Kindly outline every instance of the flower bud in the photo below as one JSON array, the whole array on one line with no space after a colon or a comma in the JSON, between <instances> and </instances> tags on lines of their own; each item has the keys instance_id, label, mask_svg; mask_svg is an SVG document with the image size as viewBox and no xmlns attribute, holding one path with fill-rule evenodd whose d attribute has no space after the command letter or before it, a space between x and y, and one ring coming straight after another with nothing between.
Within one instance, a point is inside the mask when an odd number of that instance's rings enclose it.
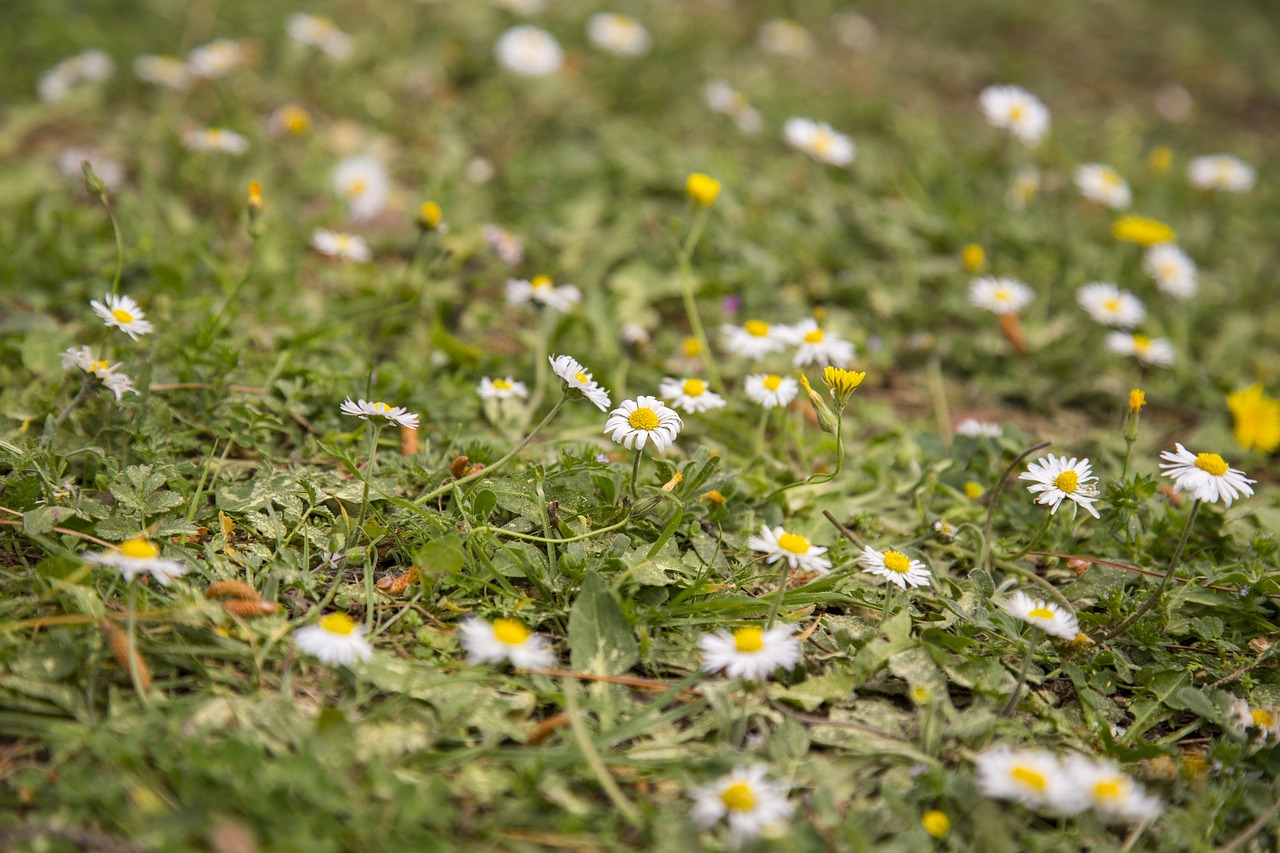
<instances>
[{"instance_id":1,"label":"flower bud","mask_svg":"<svg viewBox=\"0 0 1280 853\"><path fill-rule=\"evenodd\" d=\"M701 173L691 173L688 177L686 183L686 191L689 197L698 205L704 207L710 206L716 199L720 191L720 183L709 176Z\"/></svg>"}]
</instances>

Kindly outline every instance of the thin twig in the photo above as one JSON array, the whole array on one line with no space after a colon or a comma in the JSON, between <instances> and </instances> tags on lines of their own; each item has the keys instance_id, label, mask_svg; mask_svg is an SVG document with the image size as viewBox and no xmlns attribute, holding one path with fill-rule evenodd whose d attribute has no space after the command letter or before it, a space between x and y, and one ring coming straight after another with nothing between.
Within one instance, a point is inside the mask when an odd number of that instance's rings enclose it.
<instances>
[{"instance_id":1,"label":"thin twig","mask_svg":"<svg viewBox=\"0 0 1280 853\"><path fill-rule=\"evenodd\" d=\"M836 518L830 510L823 510L823 515L837 530L843 537L847 539L860 550L864 550L866 546L864 542L855 534L839 521Z\"/></svg>"},{"instance_id":2,"label":"thin twig","mask_svg":"<svg viewBox=\"0 0 1280 853\"><path fill-rule=\"evenodd\" d=\"M629 676L614 676L557 669L523 668L517 671L526 674L541 675L618 684L644 690L663 691L667 690L676 685L672 683ZM699 698L703 696L702 691L692 688L684 688L682 692L692 697Z\"/></svg>"},{"instance_id":3,"label":"thin twig","mask_svg":"<svg viewBox=\"0 0 1280 853\"><path fill-rule=\"evenodd\" d=\"M61 527L54 527L50 529L55 532L73 536L106 547L116 547L113 543L98 538L83 532ZM0 519L0 525L16 527L22 527L25 522ZM12 511L0 506L0 510Z\"/></svg>"},{"instance_id":4,"label":"thin twig","mask_svg":"<svg viewBox=\"0 0 1280 853\"><path fill-rule=\"evenodd\" d=\"M1280 812L1280 798L1251 824L1227 844L1216 849L1215 853L1230 853L1239 849L1270 823Z\"/></svg>"}]
</instances>

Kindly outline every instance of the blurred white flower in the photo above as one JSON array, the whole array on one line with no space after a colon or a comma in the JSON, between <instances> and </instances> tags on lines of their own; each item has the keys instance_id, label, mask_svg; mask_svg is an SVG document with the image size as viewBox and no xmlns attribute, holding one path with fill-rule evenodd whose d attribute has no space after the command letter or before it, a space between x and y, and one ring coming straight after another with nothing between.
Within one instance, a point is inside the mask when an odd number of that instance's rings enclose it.
<instances>
[{"instance_id":1,"label":"blurred white flower","mask_svg":"<svg viewBox=\"0 0 1280 853\"><path fill-rule=\"evenodd\" d=\"M807 154L817 160L843 168L853 162L856 154L856 147L849 137L834 130L830 125L799 117L791 117L784 124L783 133L785 141L791 146Z\"/></svg>"},{"instance_id":2,"label":"blurred white flower","mask_svg":"<svg viewBox=\"0 0 1280 853\"><path fill-rule=\"evenodd\" d=\"M512 72L526 76L544 76L552 74L560 69L564 55L559 44L549 32L531 25L519 25L504 32L495 44L495 54L500 64Z\"/></svg>"},{"instance_id":3,"label":"blurred white flower","mask_svg":"<svg viewBox=\"0 0 1280 853\"><path fill-rule=\"evenodd\" d=\"M629 56L638 56L647 53L651 49L652 40L646 28L635 19L625 15L604 12L592 15L587 24L587 33L589 41L597 48L616 55Z\"/></svg>"},{"instance_id":4,"label":"blurred white flower","mask_svg":"<svg viewBox=\"0 0 1280 853\"><path fill-rule=\"evenodd\" d=\"M795 58L802 58L810 56L814 50L813 40L808 31L794 20L784 19L773 19L762 23L758 33L758 42L761 48L770 53Z\"/></svg>"},{"instance_id":5,"label":"blurred white flower","mask_svg":"<svg viewBox=\"0 0 1280 853\"><path fill-rule=\"evenodd\" d=\"M1239 158L1228 154L1196 156L1189 161L1187 171L1189 180L1194 188L1206 190L1214 189L1240 193L1251 189L1255 186L1256 174L1254 168Z\"/></svg>"},{"instance_id":6,"label":"blurred white flower","mask_svg":"<svg viewBox=\"0 0 1280 853\"><path fill-rule=\"evenodd\" d=\"M1074 180L1077 187L1084 197L1114 209L1127 209L1131 203L1132 197L1130 188L1126 180L1112 167L1102 164L1091 163L1079 166L1075 171Z\"/></svg>"},{"instance_id":7,"label":"blurred white flower","mask_svg":"<svg viewBox=\"0 0 1280 853\"><path fill-rule=\"evenodd\" d=\"M979 104L988 123L995 127L1005 130L1029 146L1037 145L1048 130L1050 119L1049 111L1039 99L1019 87L1010 85L987 86L979 95Z\"/></svg>"},{"instance_id":8,"label":"blurred white flower","mask_svg":"<svg viewBox=\"0 0 1280 853\"><path fill-rule=\"evenodd\" d=\"M197 77L208 79L216 79L229 75L247 62L247 52L241 42L230 39L219 39L196 48L188 54L187 64L189 71Z\"/></svg>"},{"instance_id":9,"label":"blurred white flower","mask_svg":"<svg viewBox=\"0 0 1280 853\"><path fill-rule=\"evenodd\" d=\"M386 170L380 161L371 156L360 155L346 158L339 163L333 174L332 185L335 193L346 202L348 217L356 221L367 220L377 214L385 204L390 190L390 180Z\"/></svg>"},{"instance_id":10,"label":"blurred white flower","mask_svg":"<svg viewBox=\"0 0 1280 853\"><path fill-rule=\"evenodd\" d=\"M322 16L315 16L303 13L295 13L288 19L286 27L288 35L296 42L318 48L332 58L340 61L349 58L353 50L351 37L336 26L332 20Z\"/></svg>"}]
</instances>

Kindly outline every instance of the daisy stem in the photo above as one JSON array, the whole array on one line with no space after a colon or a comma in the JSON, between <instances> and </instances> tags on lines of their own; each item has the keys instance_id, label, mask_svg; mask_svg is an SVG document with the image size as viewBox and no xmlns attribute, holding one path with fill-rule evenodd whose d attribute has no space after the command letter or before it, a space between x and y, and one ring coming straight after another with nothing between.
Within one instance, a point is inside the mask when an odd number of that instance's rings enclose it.
<instances>
[{"instance_id":1,"label":"daisy stem","mask_svg":"<svg viewBox=\"0 0 1280 853\"><path fill-rule=\"evenodd\" d=\"M1197 499L1193 503L1186 523L1167 570L1157 587L1138 610L1115 627L1106 630L1100 638L1100 642L1108 640L1118 635L1144 615L1158 602L1167 584L1174 574L1181 561L1184 550L1201 505L1201 500Z\"/></svg>"},{"instance_id":2,"label":"daisy stem","mask_svg":"<svg viewBox=\"0 0 1280 853\"><path fill-rule=\"evenodd\" d=\"M682 250L679 259L684 306L690 326L704 360L708 378L715 391L725 395L726 390L723 384L700 317L694 293L695 280L692 267L690 252Z\"/></svg>"},{"instance_id":3,"label":"daisy stem","mask_svg":"<svg viewBox=\"0 0 1280 853\"><path fill-rule=\"evenodd\" d=\"M886 588L882 613L877 628L877 632L881 629L887 621L891 609L891 605L896 595L896 584L889 583Z\"/></svg>"},{"instance_id":4,"label":"daisy stem","mask_svg":"<svg viewBox=\"0 0 1280 853\"><path fill-rule=\"evenodd\" d=\"M502 528L496 528L487 525L470 529L469 534L490 533L526 541L555 544L568 544L594 537L623 527L630 523L630 516L621 521L609 526L567 538L549 538L520 533Z\"/></svg>"},{"instance_id":5,"label":"daisy stem","mask_svg":"<svg viewBox=\"0 0 1280 853\"><path fill-rule=\"evenodd\" d=\"M1055 517L1052 513L1046 512L1044 520L1029 543L1012 556L1001 559L1006 559L1012 562L1022 559L1026 554L1038 545L1043 538L1049 527Z\"/></svg>"},{"instance_id":6,"label":"daisy stem","mask_svg":"<svg viewBox=\"0 0 1280 853\"><path fill-rule=\"evenodd\" d=\"M379 425L370 420L369 425L372 431L372 439L370 443L370 452L363 478L363 491L361 505L356 526L357 536L362 531L367 508L370 488L370 481L376 461L376 452L381 429Z\"/></svg>"},{"instance_id":7,"label":"daisy stem","mask_svg":"<svg viewBox=\"0 0 1280 853\"><path fill-rule=\"evenodd\" d=\"M829 482L837 478L842 471L844 462L844 448L842 434L843 414L839 411L836 415L836 430L835 437L837 448L837 462L835 467L832 471L813 475L805 479L785 485L776 489L765 498L766 502L781 493L796 487L821 484Z\"/></svg>"},{"instance_id":8,"label":"daisy stem","mask_svg":"<svg viewBox=\"0 0 1280 853\"><path fill-rule=\"evenodd\" d=\"M128 586L127 645L129 675L136 693L144 706L149 705L149 701L141 682L138 667L138 654L136 648L136 609L137 586L136 581L130 581Z\"/></svg>"},{"instance_id":9,"label":"daisy stem","mask_svg":"<svg viewBox=\"0 0 1280 853\"><path fill-rule=\"evenodd\" d=\"M637 498L637 483L639 468L642 456L642 449L636 449L632 468L630 484L630 493L633 500Z\"/></svg>"},{"instance_id":10,"label":"daisy stem","mask_svg":"<svg viewBox=\"0 0 1280 853\"><path fill-rule=\"evenodd\" d=\"M56 417L53 424L53 429L41 439L47 442L52 440L53 434L77 406L87 398L93 387L92 374L84 373L82 377L82 387L78 393Z\"/></svg>"},{"instance_id":11,"label":"daisy stem","mask_svg":"<svg viewBox=\"0 0 1280 853\"><path fill-rule=\"evenodd\" d=\"M1130 441L1126 435L1126 450L1120 478L1122 482L1127 476L1128 466L1129 468L1131 454L1134 441Z\"/></svg>"},{"instance_id":12,"label":"daisy stem","mask_svg":"<svg viewBox=\"0 0 1280 853\"><path fill-rule=\"evenodd\" d=\"M785 595L787 588L787 577L790 566L787 560L784 559L780 561L781 568L778 591L771 605L770 611L766 623L766 630L771 628L779 613L784 602Z\"/></svg>"},{"instance_id":13,"label":"daisy stem","mask_svg":"<svg viewBox=\"0 0 1280 853\"><path fill-rule=\"evenodd\" d=\"M757 458L763 457L767 432L768 422L772 409L769 407L763 407L757 432L756 447L755 454Z\"/></svg>"},{"instance_id":14,"label":"daisy stem","mask_svg":"<svg viewBox=\"0 0 1280 853\"><path fill-rule=\"evenodd\" d=\"M983 534L982 547L978 566L989 573L992 553L992 537L995 511L1000 497L1006 484L1012 475L1013 471L1029 456L1051 445L1052 441L1045 441L1037 444L1024 451L1010 463L1003 473L991 495Z\"/></svg>"},{"instance_id":15,"label":"daisy stem","mask_svg":"<svg viewBox=\"0 0 1280 853\"><path fill-rule=\"evenodd\" d=\"M121 282L123 269L123 245L121 231L107 195L103 192L101 199L112 226L117 252L117 262L111 292L113 296L118 295L119 287Z\"/></svg>"},{"instance_id":16,"label":"daisy stem","mask_svg":"<svg viewBox=\"0 0 1280 853\"><path fill-rule=\"evenodd\" d=\"M1036 647L1040 644L1040 630L1033 626L1028 641L1027 652L1011 695L998 716L1005 717L1012 713L1017 703L1022 688L1027 678Z\"/></svg>"}]
</instances>

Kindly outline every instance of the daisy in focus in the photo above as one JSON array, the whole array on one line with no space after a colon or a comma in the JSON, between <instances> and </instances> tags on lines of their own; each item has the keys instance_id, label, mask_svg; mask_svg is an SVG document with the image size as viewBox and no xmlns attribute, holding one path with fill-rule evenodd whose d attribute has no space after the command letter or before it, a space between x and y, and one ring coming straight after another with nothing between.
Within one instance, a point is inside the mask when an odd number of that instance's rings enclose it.
<instances>
[{"instance_id":1,"label":"daisy in focus","mask_svg":"<svg viewBox=\"0 0 1280 853\"><path fill-rule=\"evenodd\" d=\"M1267 396L1259 383L1246 388L1231 392L1226 399L1226 405L1233 418L1233 435L1238 444L1247 450L1256 450L1263 453L1270 453L1280 447L1280 400Z\"/></svg>"},{"instance_id":2,"label":"daisy in focus","mask_svg":"<svg viewBox=\"0 0 1280 853\"><path fill-rule=\"evenodd\" d=\"M495 54L499 63L508 70L523 76L547 76L559 70L563 60L563 53L559 44L551 34L540 28L527 24L510 28L501 35L495 45Z\"/></svg>"},{"instance_id":3,"label":"daisy in focus","mask_svg":"<svg viewBox=\"0 0 1280 853\"><path fill-rule=\"evenodd\" d=\"M1203 190L1220 190L1241 193L1254 188L1256 177L1255 169L1234 155L1217 154L1194 157L1189 161L1187 169L1188 179L1193 187Z\"/></svg>"},{"instance_id":4,"label":"daisy in focus","mask_svg":"<svg viewBox=\"0 0 1280 853\"><path fill-rule=\"evenodd\" d=\"M160 557L160 547L144 537L140 536L123 541L115 550L98 553L87 553L83 555L85 560L93 564L113 567L119 570L128 583L141 574L150 574L161 586L167 586L171 580L186 573L188 569L186 563Z\"/></svg>"},{"instance_id":5,"label":"daisy in focus","mask_svg":"<svg viewBox=\"0 0 1280 853\"><path fill-rule=\"evenodd\" d=\"M228 75L246 63L247 59L247 52L239 41L229 39L219 39L194 49L188 54L187 67L194 76L206 79L217 79Z\"/></svg>"},{"instance_id":6,"label":"daisy in focus","mask_svg":"<svg viewBox=\"0 0 1280 853\"><path fill-rule=\"evenodd\" d=\"M381 417L392 423L412 429L417 429L419 425L419 416L408 412L405 407L393 407L383 402L368 402L362 399L354 402L348 397L340 406L342 414L357 417L363 420L367 420L371 417Z\"/></svg>"},{"instance_id":7,"label":"daisy in focus","mask_svg":"<svg viewBox=\"0 0 1280 853\"><path fill-rule=\"evenodd\" d=\"M1069 500L1095 517L1100 518L1098 511L1092 505L1097 498L1098 490L1093 484L1098 478L1091 473L1091 460L1061 457L1050 454L1028 465L1028 470L1019 474L1019 479L1034 482L1028 488L1029 492L1036 496L1035 503L1051 507L1051 515L1055 515L1063 500Z\"/></svg>"},{"instance_id":8,"label":"daisy in focus","mask_svg":"<svg viewBox=\"0 0 1280 853\"><path fill-rule=\"evenodd\" d=\"M1081 194L1085 198L1114 209L1122 210L1128 208L1132 201L1131 190L1126 180L1112 167L1101 164L1084 164L1077 168L1074 175L1074 181Z\"/></svg>"},{"instance_id":9,"label":"daisy in focus","mask_svg":"<svg viewBox=\"0 0 1280 853\"><path fill-rule=\"evenodd\" d=\"M742 132L752 134L760 132L763 126L763 121L760 114L741 93L722 80L715 80L706 84L703 91L704 101L711 110L729 117Z\"/></svg>"},{"instance_id":10,"label":"daisy in focus","mask_svg":"<svg viewBox=\"0 0 1280 853\"><path fill-rule=\"evenodd\" d=\"M1107 334L1106 341L1107 348L1116 354L1135 356L1141 363L1157 366L1166 367L1172 365L1175 359L1175 353L1171 342L1164 338L1150 338L1144 335L1117 331Z\"/></svg>"},{"instance_id":11,"label":"daisy in focus","mask_svg":"<svg viewBox=\"0 0 1280 853\"><path fill-rule=\"evenodd\" d=\"M328 256L359 263L366 263L372 260L372 253L363 237L321 228L313 232L310 243L312 248L318 252Z\"/></svg>"},{"instance_id":12,"label":"daisy in focus","mask_svg":"<svg viewBox=\"0 0 1280 853\"><path fill-rule=\"evenodd\" d=\"M750 536L747 541L747 548L764 553L766 563L771 564L784 560L791 569L824 575L829 574L832 564L828 559L821 556L829 549L825 547L813 545L806 537L786 531L782 526L770 528L766 523L759 534Z\"/></svg>"},{"instance_id":13,"label":"daisy in focus","mask_svg":"<svg viewBox=\"0 0 1280 853\"><path fill-rule=\"evenodd\" d=\"M864 566L863 572L883 577L889 582L904 590L910 587L915 588L929 585L931 573L922 561L912 559L902 553L892 549L881 551L865 545L859 559Z\"/></svg>"},{"instance_id":14,"label":"daisy in focus","mask_svg":"<svg viewBox=\"0 0 1280 853\"><path fill-rule=\"evenodd\" d=\"M1159 290L1164 293L1179 299L1187 299L1195 296L1198 289L1198 272L1196 264L1180 247L1172 243L1164 243L1150 247L1145 254L1143 264L1145 270L1154 279Z\"/></svg>"},{"instance_id":15,"label":"daisy in focus","mask_svg":"<svg viewBox=\"0 0 1280 853\"><path fill-rule=\"evenodd\" d=\"M146 320L144 313L133 299L126 295L119 296L106 294L102 301L94 300L90 302L91 307L107 326L117 328L129 335L133 340L137 340L139 336L151 333L153 329L152 323Z\"/></svg>"},{"instance_id":16,"label":"daisy in focus","mask_svg":"<svg viewBox=\"0 0 1280 853\"><path fill-rule=\"evenodd\" d=\"M998 438L1002 436L1003 430L1000 424L982 421L972 418L968 418L961 421L955 428L955 434L973 437L987 437Z\"/></svg>"},{"instance_id":17,"label":"daisy in focus","mask_svg":"<svg viewBox=\"0 0 1280 853\"><path fill-rule=\"evenodd\" d=\"M801 367L811 364L831 365L843 369L855 359L855 346L850 342L823 331L815 320L807 318L786 329L785 334L798 349L791 364L795 367Z\"/></svg>"},{"instance_id":18,"label":"daisy in focus","mask_svg":"<svg viewBox=\"0 0 1280 853\"><path fill-rule=\"evenodd\" d=\"M740 326L729 324L722 325L721 332L725 337L725 346L730 352L752 360L758 360L770 353L783 350L790 342L789 328L779 324L772 324L759 320L751 320Z\"/></svg>"},{"instance_id":19,"label":"daisy in focus","mask_svg":"<svg viewBox=\"0 0 1280 853\"><path fill-rule=\"evenodd\" d=\"M673 444L684 424L679 414L652 396L641 396L633 400L625 400L611 412L604 429L614 441L629 449L642 450L647 443L651 443L659 453Z\"/></svg>"},{"instance_id":20,"label":"daisy in focus","mask_svg":"<svg viewBox=\"0 0 1280 853\"><path fill-rule=\"evenodd\" d=\"M799 383L792 377L773 374L753 374L744 379L744 390L750 399L765 408L785 408L795 397L799 390Z\"/></svg>"},{"instance_id":21,"label":"daisy in focus","mask_svg":"<svg viewBox=\"0 0 1280 853\"><path fill-rule=\"evenodd\" d=\"M702 635L699 644L702 654L701 668L708 673L723 673L727 677L756 682L766 679L780 667L791 670L801 659L801 642L793 636L797 626L786 624L779 624L766 630L754 626L739 628L731 632L725 629Z\"/></svg>"},{"instance_id":22,"label":"daisy in focus","mask_svg":"<svg viewBox=\"0 0 1280 853\"><path fill-rule=\"evenodd\" d=\"M249 139L234 131L217 127L189 128L182 133L181 139L183 146L190 150L214 153L226 153L239 156L247 152L249 147Z\"/></svg>"},{"instance_id":23,"label":"daisy in focus","mask_svg":"<svg viewBox=\"0 0 1280 853\"><path fill-rule=\"evenodd\" d=\"M1159 800L1147 794L1126 774L1110 761L1096 761L1081 755L1071 755L1062 764L1069 784L1084 795L1083 804L1108 821L1130 823L1142 823L1150 821L1159 816L1163 809Z\"/></svg>"},{"instance_id":24,"label":"daisy in focus","mask_svg":"<svg viewBox=\"0 0 1280 853\"><path fill-rule=\"evenodd\" d=\"M764 766L756 765L748 767L739 767L711 783L691 789L689 793L694 802L692 817L701 828L710 829L722 820L726 822L732 843L737 845L764 834L776 834L791 817L794 809L786 800L789 786L785 782L771 781L766 778L767 770Z\"/></svg>"},{"instance_id":25,"label":"daisy in focus","mask_svg":"<svg viewBox=\"0 0 1280 853\"><path fill-rule=\"evenodd\" d=\"M973 279L970 284L968 294L971 303L999 315L1016 314L1032 302L1035 293L1026 284L1013 279L984 276Z\"/></svg>"},{"instance_id":26,"label":"daisy in focus","mask_svg":"<svg viewBox=\"0 0 1280 853\"><path fill-rule=\"evenodd\" d=\"M623 56L639 56L648 52L652 44L649 32L636 19L620 14L603 12L594 15L588 20L587 27L588 39L593 46L612 54Z\"/></svg>"},{"instance_id":27,"label":"daisy in focus","mask_svg":"<svg viewBox=\"0 0 1280 853\"><path fill-rule=\"evenodd\" d=\"M459 624L460 642L471 664L510 662L514 666L530 669L545 669L553 667L556 661L545 636L534 633L517 620L500 618L490 623L477 617L471 617Z\"/></svg>"},{"instance_id":28,"label":"daisy in focus","mask_svg":"<svg viewBox=\"0 0 1280 853\"><path fill-rule=\"evenodd\" d=\"M186 62L176 56L144 54L136 57L133 63L134 74L143 81L175 91L184 91L190 88L193 82L193 76L188 67Z\"/></svg>"},{"instance_id":29,"label":"daisy in focus","mask_svg":"<svg viewBox=\"0 0 1280 853\"><path fill-rule=\"evenodd\" d=\"M783 135L788 145L822 162L839 167L844 167L853 162L856 154L856 147L849 137L836 131L829 124L816 122L808 118L793 117L784 122Z\"/></svg>"},{"instance_id":30,"label":"daisy in focus","mask_svg":"<svg viewBox=\"0 0 1280 853\"><path fill-rule=\"evenodd\" d=\"M330 666L342 666L372 659L373 649L364 636L364 626L359 625L344 613L334 612L321 618L317 624L300 628L294 631L294 640L299 649Z\"/></svg>"},{"instance_id":31,"label":"daisy in focus","mask_svg":"<svg viewBox=\"0 0 1280 853\"><path fill-rule=\"evenodd\" d=\"M979 105L988 123L993 126L1007 131L1028 146L1033 146L1039 143L1048 129L1050 120L1049 111L1041 101L1033 95L1018 87L1010 85L995 85L983 89L979 97Z\"/></svg>"},{"instance_id":32,"label":"daisy in focus","mask_svg":"<svg viewBox=\"0 0 1280 853\"><path fill-rule=\"evenodd\" d=\"M1063 814L1075 814L1082 810L1085 799L1082 792L1067 778L1057 757L1050 753L1039 750L1014 750L1001 747L982 752L974 758L979 788L985 796L995 799L1010 800L1035 809Z\"/></svg>"},{"instance_id":33,"label":"daisy in focus","mask_svg":"<svg viewBox=\"0 0 1280 853\"><path fill-rule=\"evenodd\" d=\"M726 405L724 398L709 389L705 380L697 378L678 379L667 377L659 384L658 393L665 399L671 400L673 407L689 413L696 413L721 408Z\"/></svg>"},{"instance_id":34,"label":"daisy in focus","mask_svg":"<svg viewBox=\"0 0 1280 853\"><path fill-rule=\"evenodd\" d=\"M568 389L576 389L593 404L602 411L607 411L611 403L610 394L592 378L592 374L577 360L567 355L551 355L548 359L554 372L565 384Z\"/></svg>"},{"instance_id":35,"label":"daisy in focus","mask_svg":"<svg viewBox=\"0 0 1280 853\"><path fill-rule=\"evenodd\" d=\"M287 21L286 30L291 39L301 44L316 47L332 58L340 61L349 58L353 50L351 37L337 27L333 21L325 17L309 15L304 13L294 13Z\"/></svg>"},{"instance_id":36,"label":"daisy in focus","mask_svg":"<svg viewBox=\"0 0 1280 853\"><path fill-rule=\"evenodd\" d=\"M532 302L549 307L561 313L569 313L582 299L581 291L575 286L571 284L555 286L550 276L538 275L531 280L509 279L506 286L506 296L508 303L514 305Z\"/></svg>"},{"instance_id":37,"label":"daisy in focus","mask_svg":"<svg viewBox=\"0 0 1280 853\"><path fill-rule=\"evenodd\" d=\"M1077 291L1077 302L1090 316L1097 323L1129 330L1146 319L1146 311L1141 301L1131 293L1122 290L1113 284L1105 282L1094 282L1085 285Z\"/></svg>"},{"instance_id":38,"label":"daisy in focus","mask_svg":"<svg viewBox=\"0 0 1280 853\"><path fill-rule=\"evenodd\" d=\"M515 380L509 376L503 379L492 380L488 377L483 377L477 389L480 397L484 400L505 400L513 398L527 398L528 392L525 383Z\"/></svg>"},{"instance_id":39,"label":"daisy in focus","mask_svg":"<svg viewBox=\"0 0 1280 853\"><path fill-rule=\"evenodd\" d=\"M767 52L792 58L804 58L810 56L814 50L813 40L807 30L794 20L784 19L772 19L763 23L758 32L758 45Z\"/></svg>"},{"instance_id":40,"label":"daisy in focus","mask_svg":"<svg viewBox=\"0 0 1280 853\"><path fill-rule=\"evenodd\" d=\"M1072 641L1080 632L1077 618L1057 604L1032 598L1023 591L1016 591L1006 599L1000 602L1000 606L1007 612L1049 635Z\"/></svg>"},{"instance_id":41,"label":"daisy in focus","mask_svg":"<svg viewBox=\"0 0 1280 853\"><path fill-rule=\"evenodd\" d=\"M385 205L390 189L390 181L386 169L379 160L370 156L353 156L345 159L339 163L333 174L332 185L335 193L347 203L347 214L353 221L366 220L374 216Z\"/></svg>"},{"instance_id":42,"label":"daisy in focus","mask_svg":"<svg viewBox=\"0 0 1280 853\"><path fill-rule=\"evenodd\" d=\"M1180 443L1175 443L1175 451L1163 451L1159 457L1164 461L1159 466L1163 475L1174 479L1174 492L1188 492L1195 500L1213 503L1220 500L1228 507L1236 500L1253 494L1251 484L1257 481L1247 478L1243 471L1229 467L1222 457L1215 453L1191 453Z\"/></svg>"},{"instance_id":43,"label":"daisy in focus","mask_svg":"<svg viewBox=\"0 0 1280 853\"><path fill-rule=\"evenodd\" d=\"M112 364L104 360L95 360L89 347L85 346L78 348L70 348L65 351L61 360L61 365L64 370L75 367L99 379L105 387L113 393L117 401L121 400L125 393L138 393L131 380L126 374L117 372L121 365L120 363Z\"/></svg>"}]
</instances>

